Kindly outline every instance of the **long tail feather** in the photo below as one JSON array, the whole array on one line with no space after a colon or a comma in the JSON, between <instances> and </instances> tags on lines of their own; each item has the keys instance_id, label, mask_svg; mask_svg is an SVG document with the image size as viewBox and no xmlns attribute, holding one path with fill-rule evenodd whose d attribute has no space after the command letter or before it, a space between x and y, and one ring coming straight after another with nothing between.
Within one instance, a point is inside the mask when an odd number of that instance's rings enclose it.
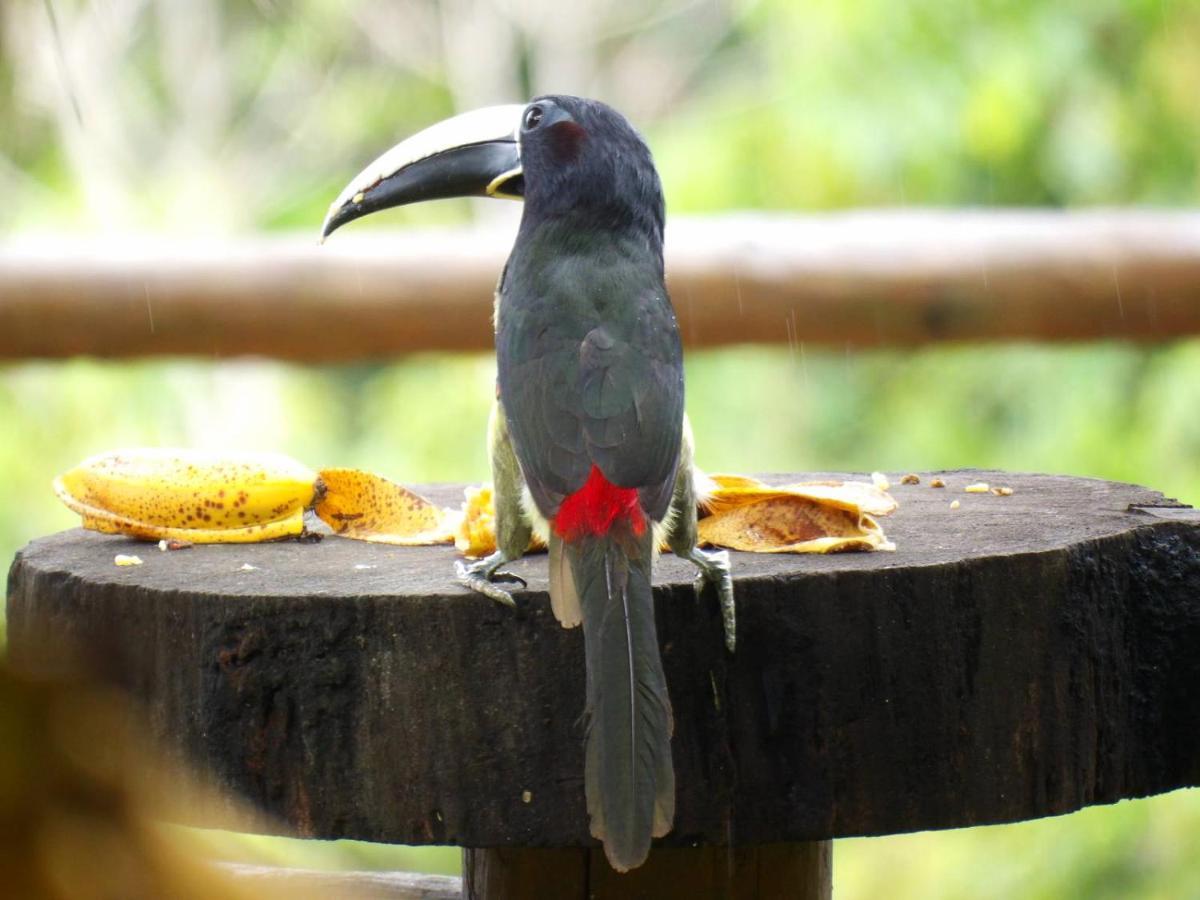
<instances>
[{"instance_id":1,"label":"long tail feather","mask_svg":"<svg viewBox=\"0 0 1200 900\"><path fill-rule=\"evenodd\" d=\"M608 862L619 872L641 865L649 851L651 838L667 833L673 824L675 795L670 743L673 727L671 709L657 640L651 584L653 529L643 528L639 534L624 520L616 522L607 534L582 536L562 546L580 601L585 636L588 727L586 745L585 791L593 836L603 841Z\"/></svg>"}]
</instances>

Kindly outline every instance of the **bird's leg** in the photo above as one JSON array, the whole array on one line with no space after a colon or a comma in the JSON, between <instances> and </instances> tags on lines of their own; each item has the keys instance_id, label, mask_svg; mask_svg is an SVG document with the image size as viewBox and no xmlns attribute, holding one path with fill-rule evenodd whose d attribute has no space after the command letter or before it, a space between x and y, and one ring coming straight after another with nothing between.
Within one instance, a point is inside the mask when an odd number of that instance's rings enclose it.
<instances>
[{"instance_id":1,"label":"bird's leg","mask_svg":"<svg viewBox=\"0 0 1200 900\"><path fill-rule=\"evenodd\" d=\"M668 544L676 556L691 561L700 569L695 584L697 595L702 593L706 582L716 589L720 606L726 648L733 653L736 643L736 612L733 582L728 551L705 551L698 548L697 503L690 424L685 416L679 467L673 492L667 537Z\"/></svg>"},{"instance_id":2,"label":"bird's leg","mask_svg":"<svg viewBox=\"0 0 1200 900\"><path fill-rule=\"evenodd\" d=\"M710 584L716 589L720 606L726 646L731 653L736 649L736 612L733 583L729 554L727 550L705 551L694 545L689 551L677 554L695 564L699 570L695 583L696 595L701 595L706 584Z\"/></svg>"},{"instance_id":3,"label":"bird's leg","mask_svg":"<svg viewBox=\"0 0 1200 900\"><path fill-rule=\"evenodd\" d=\"M496 581L511 581L519 583L521 587L526 587L525 580L511 573L499 572L500 567L511 560L504 552L499 550L488 556L469 564L460 560L455 562L456 578L460 584L497 602L512 607L516 605L511 593L496 585Z\"/></svg>"},{"instance_id":4,"label":"bird's leg","mask_svg":"<svg viewBox=\"0 0 1200 900\"><path fill-rule=\"evenodd\" d=\"M498 586L495 581L515 581L525 588L526 582L518 576L498 571L502 565L522 557L529 546L532 530L523 508L522 497L524 486L523 477L509 438L502 405L497 401L494 405L489 423L489 440L493 481L493 496L498 551L471 564L456 560L455 569L458 582L468 588L507 606L515 606L515 602L510 592Z\"/></svg>"}]
</instances>

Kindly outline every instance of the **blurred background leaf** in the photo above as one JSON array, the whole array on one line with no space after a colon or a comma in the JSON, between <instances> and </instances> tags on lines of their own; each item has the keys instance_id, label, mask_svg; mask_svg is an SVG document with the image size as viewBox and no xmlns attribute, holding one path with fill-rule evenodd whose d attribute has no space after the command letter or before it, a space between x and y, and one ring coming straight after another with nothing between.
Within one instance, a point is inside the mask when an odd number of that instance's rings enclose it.
<instances>
[{"instance_id":1,"label":"blurred background leaf","mask_svg":"<svg viewBox=\"0 0 1200 900\"><path fill-rule=\"evenodd\" d=\"M317 228L328 202L360 165L398 138L455 111L551 91L599 96L626 112L645 131L657 156L672 213L913 205L1195 205L1200 198L1200 3L1195 0L872 0L602 3L541 0L254 0L12 0L0 8L0 234L230 234ZM1193 504L1200 498L1200 341L1164 345L932 347L912 351L834 352L805 346L801 335L791 349L736 348L688 356L689 405L703 467L744 472L985 466L1079 474L1145 483ZM39 534L75 524L49 493L49 478L91 453L127 445L180 445L284 450L311 465L358 465L407 482L486 479L483 437L495 366L489 356L416 355L382 364L308 368L263 361L31 362L0 367L0 558ZM1038 823L838 844L835 879L842 897L1179 897L1200 895L1200 795L1191 791ZM350 867L454 868L454 852L215 835L206 836L213 853L227 857ZM517 205L462 201L414 206L372 218L360 227L434 225L478 218L515 222Z\"/></svg>"}]
</instances>

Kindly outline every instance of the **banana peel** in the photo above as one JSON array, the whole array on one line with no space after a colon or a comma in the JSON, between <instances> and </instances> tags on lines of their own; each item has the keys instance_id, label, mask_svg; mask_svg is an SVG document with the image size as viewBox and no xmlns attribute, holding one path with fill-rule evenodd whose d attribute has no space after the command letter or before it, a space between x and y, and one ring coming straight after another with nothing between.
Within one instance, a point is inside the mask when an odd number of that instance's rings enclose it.
<instances>
[{"instance_id":1,"label":"banana peel","mask_svg":"<svg viewBox=\"0 0 1200 900\"><path fill-rule=\"evenodd\" d=\"M453 511L441 509L402 486L371 473L340 467L315 471L284 455L261 453L214 453L193 450L145 448L112 452L91 457L54 480L53 489L62 502L81 516L83 528L153 541L165 540L192 543L237 543L269 541L303 535L305 510L312 509L337 534L361 540L414 545L452 542L457 520Z\"/></svg>"},{"instance_id":2,"label":"banana peel","mask_svg":"<svg viewBox=\"0 0 1200 900\"><path fill-rule=\"evenodd\" d=\"M81 516L84 528L106 533L119 533L146 540L170 540L194 543L238 543L266 541L300 535L304 529L304 512L321 492L319 474L283 455L262 453L212 454L201 451L145 448L112 452L91 457L54 480L53 489L62 502Z\"/></svg>"},{"instance_id":3,"label":"banana peel","mask_svg":"<svg viewBox=\"0 0 1200 900\"><path fill-rule=\"evenodd\" d=\"M890 515L898 504L885 490L873 483L828 481L799 483L777 487L740 475L711 475L709 488L701 498L698 528L701 543L752 552L789 553L828 553L850 551L895 551L895 545L887 539L875 517Z\"/></svg>"},{"instance_id":4,"label":"banana peel","mask_svg":"<svg viewBox=\"0 0 1200 900\"><path fill-rule=\"evenodd\" d=\"M895 551L895 545L889 541L875 517L889 515L899 506L888 492L869 482L820 481L773 487L747 476L720 474L708 476L696 471L699 492L699 536L701 544L751 552L784 553L829 553L849 551ZM455 535L456 548L465 556L483 557L495 551L494 510L490 487L469 488ZM529 550L544 549L544 544L535 535Z\"/></svg>"},{"instance_id":5,"label":"banana peel","mask_svg":"<svg viewBox=\"0 0 1200 900\"><path fill-rule=\"evenodd\" d=\"M83 528L155 541L165 540L195 543L244 543L296 537L305 533L304 513L309 508L338 535L352 539L405 546L454 543L462 554L479 558L497 548L491 487L468 488L460 510L441 507L405 487L375 474L341 467L315 471L281 454L216 454L190 450L136 449L103 454L86 460L54 481L54 491L66 505L81 516ZM825 553L853 550L895 550L876 520L895 510L897 502L881 487L867 482L813 482L774 487L740 474L705 476L697 472L700 501L699 537L704 544L754 552ZM530 550L545 546L535 537Z\"/></svg>"},{"instance_id":6,"label":"banana peel","mask_svg":"<svg viewBox=\"0 0 1200 900\"><path fill-rule=\"evenodd\" d=\"M358 540L407 546L413 546L453 542L460 513L439 507L405 487L380 476L358 470L340 468L321 470L320 476L326 491L313 510L337 534Z\"/></svg>"}]
</instances>

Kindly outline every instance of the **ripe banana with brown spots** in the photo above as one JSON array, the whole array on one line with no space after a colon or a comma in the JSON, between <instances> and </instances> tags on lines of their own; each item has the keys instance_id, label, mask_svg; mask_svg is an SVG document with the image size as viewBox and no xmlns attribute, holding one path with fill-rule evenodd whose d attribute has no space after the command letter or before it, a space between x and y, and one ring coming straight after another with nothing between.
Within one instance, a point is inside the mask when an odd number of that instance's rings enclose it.
<instances>
[{"instance_id":1,"label":"ripe banana with brown spots","mask_svg":"<svg viewBox=\"0 0 1200 900\"><path fill-rule=\"evenodd\" d=\"M407 546L453 543L467 556L485 556L497 547L491 488L470 489L461 509L444 509L399 484L369 472L340 468L315 471L284 455L273 453L225 453L194 450L138 448L95 455L54 480L54 490L63 502L82 517L83 528L144 539L207 543L248 543L303 535L305 511L310 508L338 535L359 540ZM894 499L878 485L864 482L814 482L774 487L744 476L716 475L704 478L705 494L700 503L699 537L703 543L754 552L826 553L847 550L894 550L875 517L888 515L897 507ZM545 547L534 537L531 551Z\"/></svg>"},{"instance_id":2,"label":"ripe banana with brown spots","mask_svg":"<svg viewBox=\"0 0 1200 900\"><path fill-rule=\"evenodd\" d=\"M61 500L83 518L83 527L107 533L119 533L147 540L175 540L196 543L236 543L265 541L298 535L304 531L304 511L318 499L323 489L318 473L283 455L266 453L216 453L194 450L145 448L107 453L90 458L54 480L54 490Z\"/></svg>"}]
</instances>

